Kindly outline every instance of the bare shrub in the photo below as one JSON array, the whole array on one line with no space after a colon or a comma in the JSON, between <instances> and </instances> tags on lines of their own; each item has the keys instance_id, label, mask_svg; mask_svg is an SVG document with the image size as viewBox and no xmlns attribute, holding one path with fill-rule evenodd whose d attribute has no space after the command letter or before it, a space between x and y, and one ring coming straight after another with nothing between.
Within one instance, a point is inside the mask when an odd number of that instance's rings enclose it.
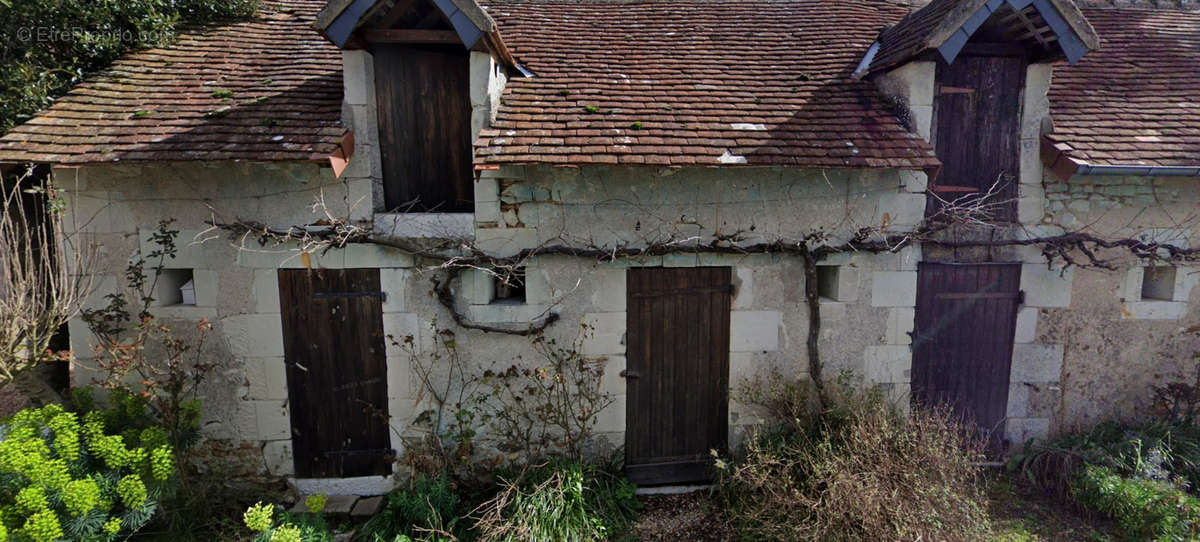
<instances>
[{"instance_id":1,"label":"bare shrub","mask_svg":"<svg viewBox=\"0 0 1200 542\"><path fill-rule=\"evenodd\" d=\"M984 540L990 532L976 461L982 459L981 446L945 412L936 410L915 410L906 417L876 393L860 393L845 385L835 392L831 409L808 415L809 398L800 392L789 397L769 396L775 409L798 414L771 430L760 430L748 437L744 457L729 464L719 462L722 499L729 516L744 538L754 540ZM773 389L794 391L802 387L778 384Z\"/></svg>"},{"instance_id":2,"label":"bare shrub","mask_svg":"<svg viewBox=\"0 0 1200 542\"><path fill-rule=\"evenodd\" d=\"M83 242L81 236L65 234L62 225L62 215L65 205L52 186L40 182L32 169L16 178L4 178L0 184L0 341L0 386L7 385L20 373L45 361L69 359L69 352L50 352L52 339L61 327L78 314L86 298L93 290L93 276L81 272L90 267L95 255L94 245Z\"/></svg>"}]
</instances>

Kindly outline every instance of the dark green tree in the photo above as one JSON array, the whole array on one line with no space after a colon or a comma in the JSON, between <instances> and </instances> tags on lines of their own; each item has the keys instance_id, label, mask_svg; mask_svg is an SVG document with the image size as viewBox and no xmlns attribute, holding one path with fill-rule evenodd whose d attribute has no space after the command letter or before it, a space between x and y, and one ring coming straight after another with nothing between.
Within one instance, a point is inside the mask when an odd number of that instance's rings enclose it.
<instances>
[{"instance_id":1,"label":"dark green tree","mask_svg":"<svg viewBox=\"0 0 1200 542\"><path fill-rule=\"evenodd\" d=\"M103 68L124 53L144 47L167 45L179 31L191 26L250 17L257 7L259 0L0 0L0 135L31 117L89 75Z\"/></svg>"}]
</instances>

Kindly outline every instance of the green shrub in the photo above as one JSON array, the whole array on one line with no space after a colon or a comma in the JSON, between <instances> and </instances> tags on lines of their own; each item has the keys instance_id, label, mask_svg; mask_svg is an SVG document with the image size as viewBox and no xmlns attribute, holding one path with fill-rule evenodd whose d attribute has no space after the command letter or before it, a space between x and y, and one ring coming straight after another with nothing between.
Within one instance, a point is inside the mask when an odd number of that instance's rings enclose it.
<instances>
[{"instance_id":1,"label":"green shrub","mask_svg":"<svg viewBox=\"0 0 1200 542\"><path fill-rule=\"evenodd\" d=\"M324 495L317 499L306 499L306 504L313 513L295 515L276 510L275 505L258 503L247 509L243 515L243 524L256 534L253 542L331 542L333 536L323 517Z\"/></svg>"},{"instance_id":2,"label":"green shrub","mask_svg":"<svg viewBox=\"0 0 1200 542\"><path fill-rule=\"evenodd\" d=\"M1124 477L1111 469L1095 465L1087 465L1078 471L1071 491L1077 503L1084 507L1111 517L1132 539L1161 541L1194 540L1200 537L1200 501L1167 482L1142 478Z\"/></svg>"},{"instance_id":3,"label":"green shrub","mask_svg":"<svg viewBox=\"0 0 1200 542\"><path fill-rule=\"evenodd\" d=\"M139 433L124 436L108 431L99 413L86 414L81 424L78 415L55 404L37 409L24 409L6 422L0 444L0 532L7 533L10 539L25 542L47 542L62 539L86 541L108 541L134 533L148 522L157 508L157 501L174 486L175 478L174 453L162 428L147 428Z\"/></svg>"},{"instance_id":4,"label":"green shrub","mask_svg":"<svg viewBox=\"0 0 1200 542\"><path fill-rule=\"evenodd\" d=\"M359 531L356 539L363 542L390 542L406 537L440 536L433 533L441 533L441 537L461 537L465 535L465 523L459 520L460 498L445 472L433 477L420 475L412 481L409 488L399 489L389 494L379 514L367 521Z\"/></svg>"},{"instance_id":5,"label":"green shrub","mask_svg":"<svg viewBox=\"0 0 1200 542\"><path fill-rule=\"evenodd\" d=\"M792 413L794 417L773 428L748 435L743 456L728 465L718 460L721 503L743 539L792 541L809 540L981 540L989 538L991 528L985 510L981 484L975 462L981 459L980 444L963 436L967 433L943 411L915 410L905 417L879 395L853 392L848 385L834 393L836 401L833 409L814 415L807 413L808 398L794 387L766 384L754 388L785 391L786 395L772 395L767 405L772 412Z\"/></svg>"},{"instance_id":6,"label":"green shrub","mask_svg":"<svg viewBox=\"0 0 1200 542\"><path fill-rule=\"evenodd\" d=\"M492 542L560 541L575 542L607 540L619 537L628 527L640 506L634 494L634 486L612 469L570 460L556 460L527 471L502 483L500 492L474 510L475 526L481 540Z\"/></svg>"}]
</instances>

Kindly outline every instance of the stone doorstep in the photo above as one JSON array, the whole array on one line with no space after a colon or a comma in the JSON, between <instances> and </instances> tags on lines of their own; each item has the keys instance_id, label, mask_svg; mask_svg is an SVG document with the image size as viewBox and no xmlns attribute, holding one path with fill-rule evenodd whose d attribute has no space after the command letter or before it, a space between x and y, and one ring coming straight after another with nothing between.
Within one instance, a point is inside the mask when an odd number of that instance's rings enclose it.
<instances>
[{"instance_id":1,"label":"stone doorstep","mask_svg":"<svg viewBox=\"0 0 1200 542\"><path fill-rule=\"evenodd\" d=\"M359 499L350 512L351 517L372 517L378 513L382 506L384 497L382 496L375 496L373 497L364 497Z\"/></svg>"},{"instance_id":2,"label":"stone doorstep","mask_svg":"<svg viewBox=\"0 0 1200 542\"><path fill-rule=\"evenodd\" d=\"M352 510L356 509L356 503L360 498L352 495L328 495L324 513L331 515L339 515L352 514ZM309 495L303 495L297 501L290 510L293 513L311 513L305 504L305 499Z\"/></svg>"}]
</instances>

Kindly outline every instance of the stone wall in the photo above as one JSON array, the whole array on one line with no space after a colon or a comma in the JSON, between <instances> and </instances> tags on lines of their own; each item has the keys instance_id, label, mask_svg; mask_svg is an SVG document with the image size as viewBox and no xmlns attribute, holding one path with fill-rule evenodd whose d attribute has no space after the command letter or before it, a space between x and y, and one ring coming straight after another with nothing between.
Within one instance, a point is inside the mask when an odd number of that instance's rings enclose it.
<instances>
[{"instance_id":1,"label":"stone wall","mask_svg":"<svg viewBox=\"0 0 1200 542\"><path fill-rule=\"evenodd\" d=\"M180 230L178 256L164 265L169 269L190 271L195 285L196 305L157 306L152 312L183 336L194 336L197 322L205 318L214 325L205 349L205 358L225 366L202 391L204 404L203 431L210 438L231 441L240 452L231 457L252 463L251 468L264 472L269 465L274 474L286 474L290 468L289 435L278 298L272 273L237 265L239 261L265 257L269 252L250 239L240 251L235 242L208 228L205 221L247 218L278 226L309 223L321 217L312 214L311 204L321 196L335 213L349 213L352 195L346 184L336 181L328 167L312 164L229 163L113 164L54 170L56 182L64 189L67 202L66 230L86 232L86 240L99 245L99 260L87 271L94 274L99 288L88 304L94 309L106 303L103 295L125 291L122 272L141 247L144 255L157 248L148 239L160 220L175 219L172 228ZM92 355L95 340L79 318L69 324L72 349L81 360L71 368L73 386L88 385L98 375ZM248 453L237 441L249 441L257 455ZM295 253L271 255L275 259L294 257ZM287 453L288 462L278 460Z\"/></svg>"}]
</instances>

